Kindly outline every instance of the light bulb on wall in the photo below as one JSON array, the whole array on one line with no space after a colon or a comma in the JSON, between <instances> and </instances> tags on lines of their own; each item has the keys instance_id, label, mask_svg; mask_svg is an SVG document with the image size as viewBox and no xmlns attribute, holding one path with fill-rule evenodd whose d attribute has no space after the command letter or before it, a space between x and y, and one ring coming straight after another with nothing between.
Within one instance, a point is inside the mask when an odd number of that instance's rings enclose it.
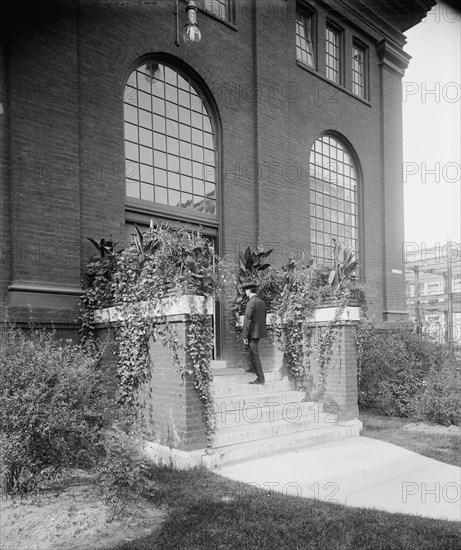
<instances>
[{"instance_id":1,"label":"light bulb on wall","mask_svg":"<svg viewBox=\"0 0 461 550\"><path fill-rule=\"evenodd\" d=\"M197 8L194 1L191 0L186 7L186 10L188 18L188 22L185 26L183 30L183 39L186 45L192 45L200 42L201 38L201 33L199 28L197 24Z\"/></svg>"},{"instance_id":2,"label":"light bulb on wall","mask_svg":"<svg viewBox=\"0 0 461 550\"><path fill-rule=\"evenodd\" d=\"M183 39L186 45L192 45L200 42L201 38L201 33L197 24L191 24L187 23L183 31Z\"/></svg>"}]
</instances>

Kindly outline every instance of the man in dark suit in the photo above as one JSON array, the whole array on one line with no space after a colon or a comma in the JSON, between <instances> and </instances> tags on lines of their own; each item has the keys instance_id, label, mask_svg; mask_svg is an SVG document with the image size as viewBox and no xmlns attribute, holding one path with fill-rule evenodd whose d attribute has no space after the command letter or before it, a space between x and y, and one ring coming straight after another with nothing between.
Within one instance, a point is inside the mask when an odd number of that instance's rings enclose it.
<instances>
[{"instance_id":1,"label":"man in dark suit","mask_svg":"<svg viewBox=\"0 0 461 550\"><path fill-rule=\"evenodd\" d=\"M265 380L264 373L261 364L258 347L260 338L267 338L266 317L266 305L264 301L257 296L257 285L254 281L242 284L242 289L244 289L249 300L246 306L244 318L243 331L243 339L244 345L248 353L247 356L249 367L248 372L253 372L257 375L256 379L249 384L264 384Z\"/></svg>"}]
</instances>

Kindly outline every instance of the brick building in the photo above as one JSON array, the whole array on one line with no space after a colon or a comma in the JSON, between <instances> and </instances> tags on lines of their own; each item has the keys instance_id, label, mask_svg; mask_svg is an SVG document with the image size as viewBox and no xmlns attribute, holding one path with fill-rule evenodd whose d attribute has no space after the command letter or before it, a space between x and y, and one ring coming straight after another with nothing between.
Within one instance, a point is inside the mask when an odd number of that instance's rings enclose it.
<instances>
[{"instance_id":1,"label":"brick building","mask_svg":"<svg viewBox=\"0 0 461 550\"><path fill-rule=\"evenodd\" d=\"M409 318L416 323L418 330L430 333L439 341L449 343L460 348L461 344L461 244L450 242L444 245L437 244L430 247L423 246L419 247L407 242L405 253L406 297L409 314Z\"/></svg>"},{"instance_id":2,"label":"brick building","mask_svg":"<svg viewBox=\"0 0 461 550\"><path fill-rule=\"evenodd\" d=\"M86 237L121 239L119 244L128 243L135 223L145 225L152 219L202 226L221 254L231 254L259 240L274 250L273 263L285 262L287 256L302 252L318 261L327 257L332 236L352 244L361 258L361 276L368 288L374 311L385 320L398 320L405 312L405 273L402 259L403 223L401 80L410 58L403 50L406 30L420 22L434 1L330 0L326 1L266 0L197 0L201 42L190 47L177 40L186 21L185 2L180 0L177 17L175 0L130 1L108 0L55 1L24 6L24 13L5 18L1 51L2 106L0 119L2 165L1 196L1 261L0 288L2 308L12 321L35 321L71 331L78 327L78 304L82 272L93 251ZM229 343L221 342L217 353L225 358Z\"/></svg>"}]
</instances>

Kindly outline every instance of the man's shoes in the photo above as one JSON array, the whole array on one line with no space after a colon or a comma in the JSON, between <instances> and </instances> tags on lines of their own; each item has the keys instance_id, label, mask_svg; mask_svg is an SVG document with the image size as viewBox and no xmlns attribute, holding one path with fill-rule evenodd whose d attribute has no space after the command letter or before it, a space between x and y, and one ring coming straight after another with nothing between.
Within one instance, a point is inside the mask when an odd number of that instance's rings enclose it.
<instances>
[{"instance_id":1,"label":"man's shoes","mask_svg":"<svg viewBox=\"0 0 461 550\"><path fill-rule=\"evenodd\" d=\"M253 381L248 382L250 383L248 384L255 384L264 385L265 383L266 382L262 382L257 379Z\"/></svg>"}]
</instances>

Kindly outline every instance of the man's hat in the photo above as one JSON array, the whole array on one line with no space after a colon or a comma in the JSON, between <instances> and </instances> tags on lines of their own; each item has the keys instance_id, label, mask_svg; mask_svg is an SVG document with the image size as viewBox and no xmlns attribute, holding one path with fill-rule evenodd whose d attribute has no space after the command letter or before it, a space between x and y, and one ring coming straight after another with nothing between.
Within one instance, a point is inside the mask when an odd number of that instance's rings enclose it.
<instances>
[{"instance_id":1,"label":"man's hat","mask_svg":"<svg viewBox=\"0 0 461 550\"><path fill-rule=\"evenodd\" d=\"M241 285L241 289L245 290L246 289L257 289L259 286L258 282L254 281L249 281L251 282L246 282Z\"/></svg>"}]
</instances>

